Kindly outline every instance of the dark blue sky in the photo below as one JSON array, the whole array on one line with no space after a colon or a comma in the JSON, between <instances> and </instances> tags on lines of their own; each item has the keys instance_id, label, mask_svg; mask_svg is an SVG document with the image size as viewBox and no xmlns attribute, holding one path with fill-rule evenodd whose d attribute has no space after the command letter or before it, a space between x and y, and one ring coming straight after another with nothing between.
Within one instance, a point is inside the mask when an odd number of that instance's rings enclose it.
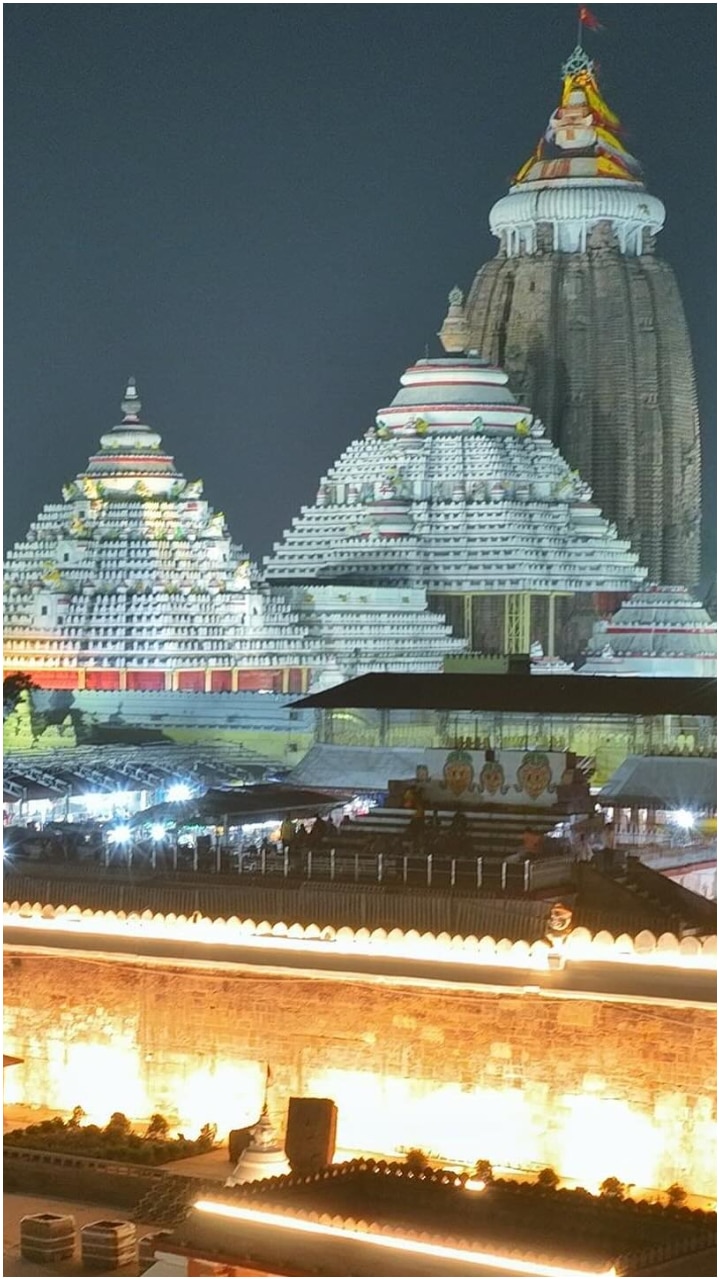
<instances>
[{"instance_id":1,"label":"dark blue sky","mask_svg":"<svg viewBox=\"0 0 720 1280\"><path fill-rule=\"evenodd\" d=\"M255 558L267 551L301 505L314 499L319 476L394 394L401 370L435 340L452 284L467 289L478 266L496 253L487 225L488 210L532 148L557 100L560 64L576 42L574 5L8 5L4 6L6 65L5 229L5 389L6 539L20 538L43 502L58 499L61 483L83 467L101 432L117 422L126 375L137 374L145 412L188 477L204 477L207 496ZM709 3L596 5L604 31L586 37L586 46L600 61L603 90L627 128L629 148L643 161L648 185L668 206L659 250L676 268L693 338L703 419L706 495L714 501L715 419L715 6ZM706 498L706 573L714 559L714 508Z\"/></svg>"}]
</instances>

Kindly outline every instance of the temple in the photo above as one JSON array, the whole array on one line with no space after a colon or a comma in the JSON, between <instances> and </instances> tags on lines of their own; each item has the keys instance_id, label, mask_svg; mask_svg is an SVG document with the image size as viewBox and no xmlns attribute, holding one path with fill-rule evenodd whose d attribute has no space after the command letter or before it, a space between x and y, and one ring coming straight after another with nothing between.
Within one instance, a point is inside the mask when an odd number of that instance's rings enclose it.
<instances>
[{"instance_id":1,"label":"temple","mask_svg":"<svg viewBox=\"0 0 720 1280\"><path fill-rule=\"evenodd\" d=\"M444 335L453 355L418 361L404 372L398 393L363 438L354 442L321 480L315 503L302 511L265 563L265 576L300 614L324 592L376 591L384 583L401 590L426 589L431 607L442 611L471 649L484 652L527 653L534 642L551 658L559 651L571 655L583 647L598 610L638 587L645 575L629 545L603 516L587 483L571 470L528 405L512 395L505 372L474 353L461 353L467 338L461 327L447 338L460 293L454 289Z\"/></svg>"},{"instance_id":2,"label":"temple","mask_svg":"<svg viewBox=\"0 0 720 1280\"><path fill-rule=\"evenodd\" d=\"M512 389L544 419L553 442L593 491L602 510L631 544L654 581L694 586L699 578L700 516L700 443L696 387L690 343L681 299L672 268L655 255L655 238L664 225L664 204L646 190L637 160L627 151L620 122L601 96L593 63L579 46L563 66L561 99L533 153L515 177L509 191L490 211L490 226L500 245L497 257L479 269L465 305L460 300L442 330L450 351L459 331L465 344L507 369Z\"/></svg>"},{"instance_id":3,"label":"temple","mask_svg":"<svg viewBox=\"0 0 720 1280\"><path fill-rule=\"evenodd\" d=\"M462 648L443 619L429 611L424 590L318 592L311 604L303 598L303 616L265 582L242 548L233 544L223 513L215 512L203 498L201 481L187 482L161 447L161 436L141 421L137 389L131 380L122 403L123 421L101 437L100 449L63 493L64 502L48 504L31 526L26 539L9 551L5 576L5 670L26 673L39 688L123 694L125 701L135 693L302 692L312 680L328 683L368 669L438 671L446 654Z\"/></svg>"},{"instance_id":4,"label":"temple","mask_svg":"<svg viewBox=\"0 0 720 1280\"><path fill-rule=\"evenodd\" d=\"M683 676L716 678L717 627L701 604L693 599L685 588L648 585L631 596L609 620L597 622L589 645L586 660L579 673L584 675Z\"/></svg>"}]
</instances>

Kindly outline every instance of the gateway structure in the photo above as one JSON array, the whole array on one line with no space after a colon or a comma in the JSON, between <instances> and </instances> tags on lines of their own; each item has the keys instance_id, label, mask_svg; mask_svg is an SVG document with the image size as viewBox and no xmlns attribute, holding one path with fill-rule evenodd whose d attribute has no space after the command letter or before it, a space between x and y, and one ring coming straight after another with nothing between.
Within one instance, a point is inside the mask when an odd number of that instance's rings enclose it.
<instances>
[{"instance_id":1,"label":"gateway structure","mask_svg":"<svg viewBox=\"0 0 720 1280\"><path fill-rule=\"evenodd\" d=\"M167 693L302 692L312 681L339 680L363 670L439 670L445 654L463 646L453 640L444 619L429 612L423 589L327 592L318 594L316 611L300 611L266 584L241 547L233 544L225 519L202 498L202 482L187 482L161 447L161 435L140 421L141 404L132 380L122 404L123 422L105 434L86 468L63 491L63 502L48 504L31 526L26 538L9 552L5 576L5 670L27 673L40 688L122 694L126 712L133 694ZM168 703L155 708L158 721L167 717ZM114 700L106 706L108 714L118 707Z\"/></svg>"},{"instance_id":2,"label":"gateway structure","mask_svg":"<svg viewBox=\"0 0 720 1280\"><path fill-rule=\"evenodd\" d=\"M561 100L532 156L519 171L509 191L490 211L490 228L501 244L496 258L479 269L467 299L444 324L441 338L450 353L471 346L507 370L512 388L546 421L550 437L593 490L604 513L630 542L655 581L693 586L699 579L700 519L700 442L695 375L686 321L674 273L655 253L655 240L666 219L663 203L645 189L638 164L624 146L620 122L602 98L592 62L579 46L563 67Z\"/></svg>"},{"instance_id":3,"label":"gateway structure","mask_svg":"<svg viewBox=\"0 0 720 1280\"><path fill-rule=\"evenodd\" d=\"M547 654L578 651L589 633L592 618L639 585L645 574L629 544L603 516L588 484L572 471L529 408L512 394L504 370L473 354L420 360L404 372L398 393L363 438L354 441L321 481L314 504L302 510L266 562L265 576L301 615L317 608L327 592L335 601L354 591L371 593L382 585L427 591L432 607L441 610L473 650L527 654L532 642L541 642Z\"/></svg>"}]
</instances>

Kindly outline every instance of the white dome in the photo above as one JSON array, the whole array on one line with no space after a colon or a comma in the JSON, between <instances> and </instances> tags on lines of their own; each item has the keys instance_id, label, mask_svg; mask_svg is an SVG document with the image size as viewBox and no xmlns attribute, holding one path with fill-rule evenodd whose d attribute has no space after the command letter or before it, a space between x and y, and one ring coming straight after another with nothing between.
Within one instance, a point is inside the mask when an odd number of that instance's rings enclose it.
<instances>
[{"instance_id":1,"label":"white dome","mask_svg":"<svg viewBox=\"0 0 720 1280\"><path fill-rule=\"evenodd\" d=\"M568 179L550 183L528 182L514 188L492 207L489 220L492 233L503 241L508 254L536 251L537 244L537 226L542 223L553 226L553 249L565 252L576 252L585 250L588 231L600 222L610 222L622 253L633 254L642 252L644 230L656 235L664 226L665 210L663 202L636 184L597 179L590 183Z\"/></svg>"}]
</instances>

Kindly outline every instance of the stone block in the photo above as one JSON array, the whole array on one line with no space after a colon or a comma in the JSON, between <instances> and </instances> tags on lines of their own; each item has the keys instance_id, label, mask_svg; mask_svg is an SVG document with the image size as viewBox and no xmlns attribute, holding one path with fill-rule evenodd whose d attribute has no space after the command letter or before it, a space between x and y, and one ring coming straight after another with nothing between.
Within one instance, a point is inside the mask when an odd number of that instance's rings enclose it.
<instances>
[{"instance_id":1,"label":"stone block","mask_svg":"<svg viewBox=\"0 0 720 1280\"><path fill-rule=\"evenodd\" d=\"M76 1224L74 1216L49 1213L41 1213L22 1217L20 1225L20 1252L24 1259L49 1266L72 1258L75 1250L76 1236Z\"/></svg>"},{"instance_id":2,"label":"stone block","mask_svg":"<svg viewBox=\"0 0 720 1280\"><path fill-rule=\"evenodd\" d=\"M136 1224L127 1221L105 1219L88 1224L81 1229L81 1254L83 1266L91 1270L104 1271L114 1271L136 1262Z\"/></svg>"}]
</instances>

